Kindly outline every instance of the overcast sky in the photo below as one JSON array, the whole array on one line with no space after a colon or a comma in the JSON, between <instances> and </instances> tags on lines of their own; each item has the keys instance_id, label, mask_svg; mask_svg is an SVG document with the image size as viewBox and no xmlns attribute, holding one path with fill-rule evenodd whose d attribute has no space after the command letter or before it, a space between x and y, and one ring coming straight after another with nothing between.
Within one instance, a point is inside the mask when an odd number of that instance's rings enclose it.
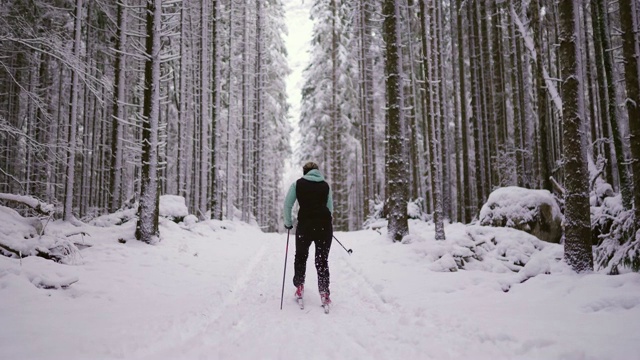
<instances>
[{"instance_id":1,"label":"overcast sky","mask_svg":"<svg viewBox=\"0 0 640 360\"><path fill-rule=\"evenodd\" d=\"M284 0L286 12L286 21L288 29L288 34L285 38L288 54L289 65L292 71L286 82L288 98L288 101L291 106L289 115L291 124L293 125L294 131L291 141L292 148L295 150L299 138L298 123L300 114L301 92L303 83L302 72L304 68L308 63L308 52L312 31L312 22L309 18L309 9L311 5L311 0ZM290 182L301 175L300 164L290 164L284 178L285 186L288 188Z\"/></svg>"}]
</instances>

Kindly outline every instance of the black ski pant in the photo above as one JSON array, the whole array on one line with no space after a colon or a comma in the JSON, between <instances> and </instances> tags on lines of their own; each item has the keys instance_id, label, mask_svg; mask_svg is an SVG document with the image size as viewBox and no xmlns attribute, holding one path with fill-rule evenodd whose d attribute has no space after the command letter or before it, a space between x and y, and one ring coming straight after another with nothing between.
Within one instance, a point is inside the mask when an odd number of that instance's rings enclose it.
<instances>
[{"instance_id":1,"label":"black ski pant","mask_svg":"<svg viewBox=\"0 0 640 360\"><path fill-rule=\"evenodd\" d=\"M332 227L330 223L328 224L312 224L300 226L300 223L296 230L296 249L294 265L294 275L293 282L296 287L304 284L305 282L307 260L311 243L315 243L315 266L317 271L319 292L325 292L329 295L330 276L328 263L328 259L330 248L332 241Z\"/></svg>"}]
</instances>

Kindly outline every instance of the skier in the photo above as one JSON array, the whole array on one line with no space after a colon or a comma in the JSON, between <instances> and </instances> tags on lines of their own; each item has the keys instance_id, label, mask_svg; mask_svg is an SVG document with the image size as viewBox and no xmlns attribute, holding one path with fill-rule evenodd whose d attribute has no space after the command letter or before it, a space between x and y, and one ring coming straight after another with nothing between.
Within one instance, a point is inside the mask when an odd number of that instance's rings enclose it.
<instances>
[{"instance_id":1,"label":"skier","mask_svg":"<svg viewBox=\"0 0 640 360\"><path fill-rule=\"evenodd\" d=\"M318 165L313 162L308 162L303 167L303 177L292 184L286 196L284 206L284 227L289 230L293 228L292 219L292 209L296 199L300 206L298 213L298 220L296 232L296 247L293 283L296 288L295 295L302 309L302 301L305 280L306 264L311 243L315 242L315 265L317 270L319 291L323 307L327 313L331 303L329 290L330 278L328 263L328 257L333 236L332 221L333 203L331 189L318 169Z\"/></svg>"}]
</instances>

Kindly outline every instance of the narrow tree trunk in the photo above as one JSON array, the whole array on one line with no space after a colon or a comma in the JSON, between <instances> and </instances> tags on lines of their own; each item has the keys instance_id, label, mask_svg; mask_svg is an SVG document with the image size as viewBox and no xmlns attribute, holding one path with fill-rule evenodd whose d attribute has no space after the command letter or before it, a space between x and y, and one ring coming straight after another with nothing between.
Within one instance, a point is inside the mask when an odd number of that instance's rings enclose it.
<instances>
[{"instance_id":1,"label":"narrow tree trunk","mask_svg":"<svg viewBox=\"0 0 640 360\"><path fill-rule=\"evenodd\" d=\"M513 118L515 157L516 164L517 182L517 186L525 187L525 153L523 137L523 131L522 114L523 110L519 105L519 76L518 69L519 59L516 53L516 45L519 40L516 37L514 14L510 12L508 29L509 33L509 61L510 65L508 69L511 87L511 99L513 111ZM509 0L508 6L510 10L513 6Z\"/></svg>"},{"instance_id":2,"label":"narrow tree trunk","mask_svg":"<svg viewBox=\"0 0 640 360\"><path fill-rule=\"evenodd\" d=\"M180 65L178 95L178 115L177 128L178 136L176 172L177 174L177 194L185 197L187 172L186 167L186 141L187 127L186 123L187 119L186 115L187 111L187 79L188 73L186 64L187 62L187 11L186 5L184 2L181 9L180 23Z\"/></svg>"},{"instance_id":3,"label":"narrow tree trunk","mask_svg":"<svg viewBox=\"0 0 640 360\"><path fill-rule=\"evenodd\" d=\"M160 56L161 44L160 39L162 8L162 0L147 0L146 32L146 54L144 78L144 88L142 135L142 149L141 186L139 199L138 218L135 235L137 239L147 243L155 243L158 239L159 200L157 170L158 150L158 135L160 86Z\"/></svg>"},{"instance_id":4,"label":"narrow tree trunk","mask_svg":"<svg viewBox=\"0 0 640 360\"><path fill-rule=\"evenodd\" d=\"M475 184L476 192L474 200L475 207L473 213L478 214L484 201L485 197L484 193L486 180L485 175L488 170L484 155L485 151L483 128L483 109L481 92L482 92L480 51L479 24L476 6L474 3L470 3L468 8L469 16L469 21L473 24L469 37L470 64L471 70L471 105L473 116L473 133L475 160Z\"/></svg>"},{"instance_id":5,"label":"narrow tree trunk","mask_svg":"<svg viewBox=\"0 0 640 360\"><path fill-rule=\"evenodd\" d=\"M444 80L439 77L439 57L437 48L440 46L437 36L432 37L432 41L426 45L425 52L425 56L423 56L423 67L433 69L428 71L428 75L424 77L427 84L431 84L429 87L431 93L435 92L431 110L431 132L426 134L429 138L429 163L431 170L431 188L433 199L433 219L435 226L435 240L445 240L443 217L444 218L442 198L442 168L440 162L442 158L440 155L442 147L440 142L441 138L441 129L439 124L441 112L439 101L441 101L438 92L444 90L438 84ZM420 0L420 11L423 39L427 33L427 21L424 0ZM433 7L431 22L431 27L433 35L438 25L437 18L437 8Z\"/></svg>"},{"instance_id":6,"label":"narrow tree trunk","mask_svg":"<svg viewBox=\"0 0 640 360\"><path fill-rule=\"evenodd\" d=\"M605 51L604 46L605 41L604 22L604 17L601 11L601 0L591 0L591 10L593 31L595 60L596 80L598 104L598 115L600 120L599 124L603 140L605 140L602 145L605 160L607 161L606 179L613 187L616 191L620 188L619 183L615 180L619 177L615 171L614 164L618 164L613 155L612 146L614 141L611 135L611 121L608 110L610 109L608 102L608 96L607 92L608 84L608 79L605 73L606 62L609 56ZM625 207L631 205L631 196L623 197L623 203ZM615 105L612 110L615 112Z\"/></svg>"},{"instance_id":7,"label":"narrow tree trunk","mask_svg":"<svg viewBox=\"0 0 640 360\"><path fill-rule=\"evenodd\" d=\"M461 135L462 149L462 158L465 164L462 175L463 179L464 207L464 213L463 222L468 224L472 220L474 209L470 174L471 170L469 149L469 121L467 113L467 93L466 89L464 48L465 50L463 19L462 0L457 0L456 4L457 12L457 31L458 53L458 61L460 88Z\"/></svg>"},{"instance_id":8,"label":"narrow tree trunk","mask_svg":"<svg viewBox=\"0 0 640 360\"><path fill-rule=\"evenodd\" d=\"M450 5L451 37L451 43L452 51L451 55L453 86L454 114L454 126L453 137L455 153L456 195L456 216L453 220L456 222L465 222L464 216L465 210L464 204L466 195L464 192L464 188L462 156L462 150L461 131L462 123L461 112L462 102L464 98L459 88L462 77L458 68L458 64L455 63L460 57L461 46L456 41L459 36L457 14L459 9L451 2ZM453 22L455 18L455 27Z\"/></svg>"},{"instance_id":9,"label":"narrow tree trunk","mask_svg":"<svg viewBox=\"0 0 640 360\"><path fill-rule=\"evenodd\" d=\"M220 109L220 95L219 86L220 68L218 42L218 0L212 0L212 67L212 98L211 121L210 161L211 161L209 178L210 182L209 201L209 205L211 210L210 219L221 219L221 212L219 209L218 199L219 193L217 178L217 161L216 157L217 151L216 147L218 142L218 131L217 120L219 116Z\"/></svg>"},{"instance_id":10,"label":"narrow tree trunk","mask_svg":"<svg viewBox=\"0 0 640 360\"><path fill-rule=\"evenodd\" d=\"M233 69L230 67L227 74L228 76L227 80L229 96L227 114L226 158L226 174L224 198L225 198L225 208L227 219L234 219L233 210L231 177L232 149L233 148L232 141L232 99L231 95L234 88L232 80L233 76ZM228 57L230 64L234 61L233 57L234 55L233 46L235 42L233 41L235 28L233 15L234 9L234 1L229 2L229 14L228 18L229 26Z\"/></svg>"},{"instance_id":11,"label":"narrow tree trunk","mask_svg":"<svg viewBox=\"0 0 640 360\"><path fill-rule=\"evenodd\" d=\"M435 23L437 31L437 44L438 50L439 78L440 94L439 98L440 104L440 131L437 135L438 139L439 158L441 162L439 168L440 186L441 192L440 197L442 215L439 220L443 222L445 218L452 219L452 208L451 203L452 199L451 192L450 179L451 173L449 145L449 125L452 119L450 115L448 103L449 96L444 55L447 48L445 44L443 35L444 29L442 2L439 1L434 4L437 22ZM444 224L436 224L436 237L439 241L444 239Z\"/></svg>"},{"instance_id":12,"label":"narrow tree trunk","mask_svg":"<svg viewBox=\"0 0 640 360\"><path fill-rule=\"evenodd\" d=\"M358 15L359 62L360 84L360 94L361 134L362 175L362 198L363 218L368 218L370 214L370 201L373 200L373 180L370 170L372 165L371 160L372 143L373 139L370 138L369 129L373 116L368 106L369 98L369 81L372 74L369 62L369 54L368 47L370 43L368 30L369 16L367 11L368 4L368 0L359 0Z\"/></svg>"},{"instance_id":13,"label":"narrow tree trunk","mask_svg":"<svg viewBox=\"0 0 640 360\"><path fill-rule=\"evenodd\" d=\"M115 77L113 93L113 115L111 145L110 192L111 196L110 203L110 212L114 212L120 207L121 193L122 167L122 147L123 127L124 117L126 61L125 50L127 36L126 35L126 0L121 0L117 5L117 18L118 24L116 32L115 45L115 62L114 69Z\"/></svg>"},{"instance_id":14,"label":"narrow tree trunk","mask_svg":"<svg viewBox=\"0 0 640 360\"><path fill-rule=\"evenodd\" d=\"M208 40L209 30L208 26L209 22L209 15L207 5L208 1L201 0L201 45L202 43L200 71L201 83L200 116L201 116L199 137L200 135L200 191L198 208L199 212L198 217L202 220L206 219L206 215L208 199L207 193L209 165L208 157L209 151L207 146L209 142L208 133L210 121L209 118L209 88L210 84L209 79L209 59Z\"/></svg>"},{"instance_id":15,"label":"narrow tree trunk","mask_svg":"<svg viewBox=\"0 0 640 360\"><path fill-rule=\"evenodd\" d=\"M64 209L64 217L65 221L69 221L73 219L73 206L75 179L75 163L76 141L77 125L78 107L79 85L79 77L78 73L81 69L72 69L72 78L71 99L70 112L68 145L67 166L67 176ZM81 36L82 0L76 0L75 20L74 55L77 59L80 57Z\"/></svg>"},{"instance_id":16,"label":"narrow tree trunk","mask_svg":"<svg viewBox=\"0 0 640 360\"><path fill-rule=\"evenodd\" d=\"M535 66L537 97L538 130L539 140L539 161L538 165L543 188L549 191L553 191L552 184L550 178L551 174L550 153L547 149L549 149L550 140L550 130L547 105L547 89L544 74L543 52L542 49L543 25L539 15L540 11L539 0L533 0L531 12L532 16L531 22L533 27L534 41L534 46L536 53Z\"/></svg>"},{"instance_id":17,"label":"narrow tree trunk","mask_svg":"<svg viewBox=\"0 0 640 360\"><path fill-rule=\"evenodd\" d=\"M265 190L263 186L256 186L260 181L260 177L264 172L263 162L260 155L263 151L263 137L261 136L263 119L263 103L262 99L263 89L263 69L262 65L263 57L262 49L263 35L262 29L263 25L262 2L257 0L256 5L255 38L255 59L254 90L254 107L252 139L254 145L252 151L252 156L254 163L252 167L252 178L251 182L254 189L254 197L252 207L252 211L261 226L267 225L266 215L269 212L262 206Z\"/></svg>"},{"instance_id":18,"label":"narrow tree trunk","mask_svg":"<svg viewBox=\"0 0 640 360\"><path fill-rule=\"evenodd\" d=\"M631 154L632 160L633 192L635 223L636 231L640 229L640 95L638 67L638 59L640 59L640 53L638 53L635 36L634 11L631 4L631 0L619 0L623 46L624 64L626 88L626 98L625 105L627 110L629 122L629 131Z\"/></svg>"},{"instance_id":19,"label":"narrow tree trunk","mask_svg":"<svg viewBox=\"0 0 640 360\"><path fill-rule=\"evenodd\" d=\"M493 185L497 183L498 178L497 173L497 167L494 160L497 155L497 142L494 133L497 127L495 123L495 111L489 110L493 103L493 97L496 90L492 80L492 66L489 46L490 42L490 38L488 32L488 25L486 7L486 3L492 0L476 1L477 21L477 42L481 65L479 70L480 90L479 97L481 100L481 132L483 148L484 164L483 196L480 201L478 210L481 208L492 189Z\"/></svg>"},{"instance_id":20,"label":"narrow tree trunk","mask_svg":"<svg viewBox=\"0 0 640 360\"><path fill-rule=\"evenodd\" d=\"M504 61L502 43L502 26L501 5L498 5L496 0L492 0L490 8L491 14L490 24L492 31L490 35L492 39L493 69L493 83L495 87L493 107L496 128L495 132L494 141L497 143L496 166L498 170L498 186L515 185L516 172L514 167L515 161L513 154L513 142L509 135L506 112L506 87L504 79Z\"/></svg>"},{"instance_id":21,"label":"narrow tree trunk","mask_svg":"<svg viewBox=\"0 0 640 360\"><path fill-rule=\"evenodd\" d=\"M364 88L366 113L368 114L365 130L367 137L367 148L363 155L363 159L366 155L365 175L369 180L369 191L365 199L365 205L368 211L372 209L371 205L379 193L376 155L375 142L375 128L374 95L374 61L371 49L373 36L371 15L374 10L371 0L365 0L364 16L365 42L365 56L364 60L365 68L365 90Z\"/></svg>"}]
</instances>

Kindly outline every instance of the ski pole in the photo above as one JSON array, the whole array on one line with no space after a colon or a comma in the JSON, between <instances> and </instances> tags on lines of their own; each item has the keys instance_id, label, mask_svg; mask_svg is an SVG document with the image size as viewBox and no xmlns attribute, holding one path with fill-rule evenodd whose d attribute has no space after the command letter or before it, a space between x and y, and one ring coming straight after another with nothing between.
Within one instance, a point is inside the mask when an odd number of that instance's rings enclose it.
<instances>
[{"instance_id":1,"label":"ski pole","mask_svg":"<svg viewBox=\"0 0 640 360\"><path fill-rule=\"evenodd\" d=\"M353 249L346 249L344 245L335 237L335 236L334 234L333 237L343 248L350 256L353 251L351 250Z\"/></svg>"},{"instance_id":2,"label":"ski pole","mask_svg":"<svg viewBox=\"0 0 640 360\"><path fill-rule=\"evenodd\" d=\"M281 305L280 309L282 310L283 304L283 299L285 283L286 275L286 267L287 263L288 249L289 239L290 229L286 229L288 230L287 235L287 241L285 255L285 259L283 277L283 281L281 299Z\"/></svg>"}]
</instances>

